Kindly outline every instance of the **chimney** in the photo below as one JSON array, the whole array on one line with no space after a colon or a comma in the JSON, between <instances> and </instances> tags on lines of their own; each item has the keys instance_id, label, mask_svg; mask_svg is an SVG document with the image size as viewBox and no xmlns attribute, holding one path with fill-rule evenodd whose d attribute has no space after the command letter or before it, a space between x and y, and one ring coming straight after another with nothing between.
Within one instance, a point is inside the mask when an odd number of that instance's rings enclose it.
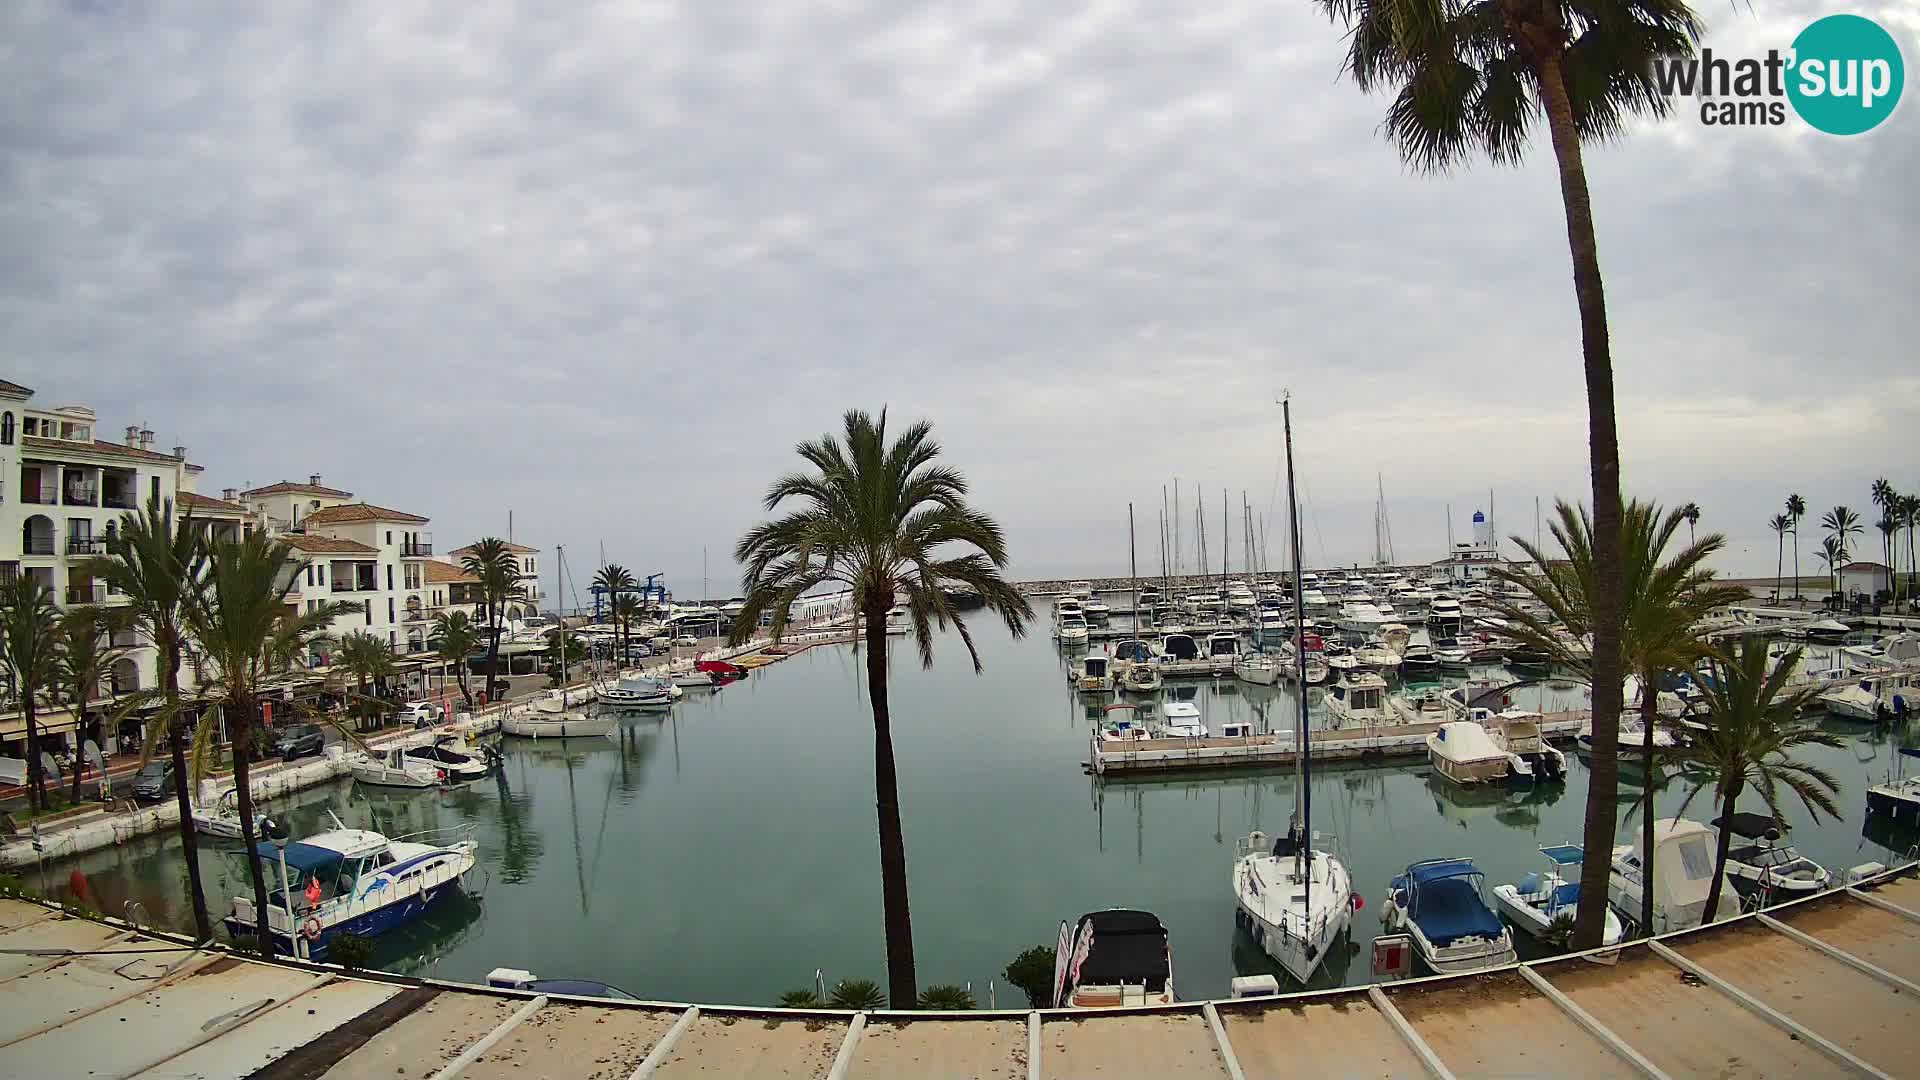
<instances>
[{"instance_id":1,"label":"chimney","mask_svg":"<svg viewBox=\"0 0 1920 1080\"><path fill-rule=\"evenodd\" d=\"M320 473L310 474L309 482L310 486L317 487L321 486L321 481L322 477Z\"/></svg>"},{"instance_id":2,"label":"chimney","mask_svg":"<svg viewBox=\"0 0 1920 1080\"><path fill-rule=\"evenodd\" d=\"M127 447L137 447L140 429L139 425L128 425L125 430L124 442Z\"/></svg>"},{"instance_id":3,"label":"chimney","mask_svg":"<svg viewBox=\"0 0 1920 1080\"><path fill-rule=\"evenodd\" d=\"M233 502L237 500L238 489L231 487L222 490L222 497L224 501Z\"/></svg>"},{"instance_id":4,"label":"chimney","mask_svg":"<svg viewBox=\"0 0 1920 1080\"><path fill-rule=\"evenodd\" d=\"M146 428L142 428L138 434L141 449L151 451L154 438L154 432L150 429Z\"/></svg>"},{"instance_id":5,"label":"chimney","mask_svg":"<svg viewBox=\"0 0 1920 1080\"><path fill-rule=\"evenodd\" d=\"M188 448L185 446L175 446L173 449L173 455L177 460L184 461L186 460Z\"/></svg>"}]
</instances>

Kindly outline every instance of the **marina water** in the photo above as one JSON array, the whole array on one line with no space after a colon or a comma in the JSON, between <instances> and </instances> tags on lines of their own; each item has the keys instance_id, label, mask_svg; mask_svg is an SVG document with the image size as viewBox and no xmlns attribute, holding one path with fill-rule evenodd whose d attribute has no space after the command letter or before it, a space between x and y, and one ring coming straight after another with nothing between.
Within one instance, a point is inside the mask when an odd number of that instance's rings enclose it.
<instances>
[{"instance_id":1,"label":"marina water","mask_svg":"<svg viewBox=\"0 0 1920 1080\"><path fill-rule=\"evenodd\" d=\"M299 836L330 827L326 814L394 836L472 822L481 846L476 900L450 899L416 925L378 940L375 965L398 972L477 982L494 966L524 967L543 977L603 979L645 999L770 1003L783 991L846 978L885 978L873 796L872 731L861 658L848 646L816 647L715 692L694 690L667 715L635 715L604 740L535 743L510 738L500 775L453 792L373 793L343 781L271 807ZM1060 920L1109 906L1155 911L1169 928L1180 998L1223 997L1234 974L1280 973L1235 926L1230 874L1235 842L1253 828L1279 833L1294 803L1292 769L1098 781L1082 772L1094 711L1065 687L1065 662L1041 627L1016 642L994 618L969 619L987 670L976 677L957 635L940 638L933 669L923 671L907 638L893 638L891 690L920 985L970 982L982 1008L992 979L1002 1008L1026 1005L999 972L1021 949L1054 942ZM1315 985L1369 982L1366 943L1379 931L1378 902L1388 878L1414 859L1470 855L1496 884L1541 867L1538 845L1580 841L1587 770L1569 750L1570 778L1536 791L1465 791L1434 777L1424 763L1314 768L1315 828L1335 838L1363 898L1348 956L1333 955ZM1886 835L1864 820L1865 786L1886 779L1899 736L1821 717L1848 745L1797 751L1840 778L1842 820L1813 826L1797 803L1785 809L1799 850L1837 871L1913 846L1915 836ZM178 840L153 837L25 874L31 884L63 895L81 870L97 907L116 914L138 899L156 924L190 927ZM1294 724L1292 691L1213 679L1169 684L1161 696L1192 697L1213 731L1226 719L1253 719L1263 731ZM247 887L239 858L205 843L201 856L216 917ZM1637 764L1622 762L1622 841L1630 843L1639 823L1625 815L1645 776ZM1581 690L1518 690L1521 708L1579 706ZM1674 813L1686 791L1676 782L1657 800L1662 817ZM1705 822L1718 814L1703 792L1686 813Z\"/></svg>"}]
</instances>

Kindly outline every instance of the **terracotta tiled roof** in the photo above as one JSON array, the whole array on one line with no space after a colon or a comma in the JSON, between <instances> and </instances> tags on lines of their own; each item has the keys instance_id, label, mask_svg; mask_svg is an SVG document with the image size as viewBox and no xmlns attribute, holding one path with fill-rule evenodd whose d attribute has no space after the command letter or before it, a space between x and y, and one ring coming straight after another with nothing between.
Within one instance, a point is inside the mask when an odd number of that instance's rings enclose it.
<instances>
[{"instance_id":1,"label":"terracotta tiled roof","mask_svg":"<svg viewBox=\"0 0 1920 1080\"><path fill-rule=\"evenodd\" d=\"M282 494L309 494L340 498L350 498L353 493L317 485L284 481L263 487L248 490L241 493L242 497L262 496Z\"/></svg>"},{"instance_id":2,"label":"terracotta tiled roof","mask_svg":"<svg viewBox=\"0 0 1920 1080\"><path fill-rule=\"evenodd\" d=\"M361 502L323 508L310 513L302 520L308 524L333 524L381 521L411 523L428 523L429 518Z\"/></svg>"},{"instance_id":3,"label":"terracotta tiled roof","mask_svg":"<svg viewBox=\"0 0 1920 1080\"><path fill-rule=\"evenodd\" d=\"M177 494L177 502L184 507L190 507L196 511L228 514L243 515L247 513L246 507L236 504L190 492L182 491Z\"/></svg>"},{"instance_id":4,"label":"terracotta tiled roof","mask_svg":"<svg viewBox=\"0 0 1920 1080\"><path fill-rule=\"evenodd\" d=\"M1840 571L1857 573L1872 572L1886 572L1890 570L1886 565L1869 561L1855 561L1842 566Z\"/></svg>"},{"instance_id":5,"label":"terracotta tiled roof","mask_svg":"<svg viewBox=\"0 0 1920 1080\"><path fill-rule=\"evenodd\" d=\"M540 549L508 542L503 545L506 551L522 554L538 554ZM471 544L454 550L451 554L456 557L474 553L476 546Z\"/></svg>"},{"instance_id":6,"label":"terracotta tiled roof","mask_svg":"<svg viewBox=\"0 0 1920 1080\"><path fill-rule=\"evenodd\" d=\"M92 453L158 462L179 463L178 459L169 454L150 451L118 443L96 440L90 443L82 443L69 440L24 435L20 438L22 445L37 448Z\"/></svg>"},{"instance_id":7,"label":"terracotta tiled roof","mask_svg":"<svg viewBox=\"0 0 1920 1080\"><path fill-rule=\"evenodd\" d=\"M4 380L0 380L0 392L17 395L26 396L31 396L34 391L21 385Z\"/></svg>"},{"instance_id":8,"label":"terracotta tiled roof","mask_svg":"<svg viewBox=\"0 0 1920 1080\"><path fill-rule=\"evenodd\" d=\"M428 583L435 584L477 583L478 579L457 565L436 560L425 561L425 578Z\"/></svg>"},{"instance_id":9,"label":"terracotta tiled roof","mask_svg":"<svg viewBox=\"0 0 1920 1080\"><path fill-rule=\"evenodd\" d=\"M296 549L311 554L358 554L377 555L379 549L354 541L307 535L291 534L280 538Z\"/></svg>"}]
</instances>

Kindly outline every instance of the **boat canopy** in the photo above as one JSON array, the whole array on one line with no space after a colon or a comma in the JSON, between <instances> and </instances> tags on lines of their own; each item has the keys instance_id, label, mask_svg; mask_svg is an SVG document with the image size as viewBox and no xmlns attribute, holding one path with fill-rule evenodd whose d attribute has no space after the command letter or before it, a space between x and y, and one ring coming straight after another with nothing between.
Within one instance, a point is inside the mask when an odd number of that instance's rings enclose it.
<instances>
[{"instance_id":1,"label":"boat canopy","mask_svg":"<svg viewBox=\"0 0 1920 1080\"><path fill-rule=\"evenodd\" d=\"M1086 914L1080 921L1083 955L1073 973L1075 985L1107 985L1143 982L1150 993L1164 991L1170 972L1167 931L1155 915L1145 911L1117 909Z\"/></svg>"},{"instance_id":2,"label":"boat canopy","mask_svg":"<svg viewBox=\"0 0 1920 1080\"><path fill-rule=\"evenodd\" d=\"M1752 840L1777 840L1781 838L1784 827L1770 816L1751 812L1737 812L1730 815L1713 819L1711 824L1717 828L1724 828L1744 838Z\"/></svg>"},{"instance_id":3,"label":"boat canopy","mask_svg":"<svg viewBox=\"0 0 1920 1080\"><path fill-rule=\"evenodd\" d=\"M1137 662L1147 662L1151 660L1151 651L1145 643L1136 639L1129 639L1115 644L1113 652L1115 658Z\"/></svg>"},{"instance_id":4,"label":"boat canopy","mask_svg":"<svg viewBox=\"0 0 1920 1080\"><path fill-rule=\"evenodd\" d=\"M1407 869L1407 876L1417 885L1455 878L1475 878L1483 876L1470 859L1461 858L1457 859L1436 859L1414 864Z\"/></svg>"},{"instance_id":5,"label":"boat canopy","mask_svg":"<svg viewBox=\"0 0 1920 1080\"><path fill-rule=\"evenodd\" d=\"M288 843L285 849L285 861L290 872L329 878L334 875L346 857L343 852L321 846L299 842ZM257 858L264 864L277 867L281 859L280 849L270 844L264 847L256 843L253 850Z\"/></svg>"},{"instance_id":6,"label":"boat canopy","mask_svg":"<svg viewBox=\"0 0 1920 1080\"><path fill-rule=\"evenodd\" d=\"M1584 855L1583 848L1578 845L1560 845L1544 846L1539 849L1549 860L1559 866L1578 865L1583 863Z\"/></svg>"},{"instance_id":7,"label":"boat canopy","mask_svg":"<svg viewBox=\"0 0 1920 1080\"><path fill-rule=\"evenodd\" d=\"M1462 939L1473 937L1498 938L1504 926L1480 896L1478 884L1482 874L1469 859L1443 859L1417 863L1409 867L1404 878L1395 881L1410 883L1408 914L1435 948L1445 948Z\"/></svg>"}]
</instances>

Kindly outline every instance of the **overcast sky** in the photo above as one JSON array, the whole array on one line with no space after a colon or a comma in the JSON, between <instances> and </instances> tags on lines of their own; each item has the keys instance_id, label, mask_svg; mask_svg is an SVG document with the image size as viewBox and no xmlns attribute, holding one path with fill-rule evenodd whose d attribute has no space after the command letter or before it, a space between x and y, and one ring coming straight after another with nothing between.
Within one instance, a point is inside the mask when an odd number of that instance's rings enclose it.
<instances>
[{"instance_id":1,"label":"overcast sky","mask_svg":"<svg viewBox=\"0 0 1920 1080\"><path fill-rule=\"evenodd\" d=\"M1377 129L1385 104L1341 79L1342 33L1303 0L1060 0L749 2L186 4L7 2L0 14L0 300L7 371L46 404L89 403L106 435L139 421L206 467L202 491L320 474L368 500L432 516L443 548L514 523L518 541L565 545L583 577L606 555L694 593L706 545L717 595L736 589L728 552L799 439L830 429L854 405L926 419L1008 533L1021 577L1125 571L1127 502L1137 503L1143 564L1157 569L1161 485L1205 486L1216 533L1222 489L1276 515L1282 388L1293 391L1310 562L1368 559L1378 474L1402 561L1442 555L1450 505L1459 530L1494 490L1502 531L1532 533L1534 500L1588 492L1579 337L1556 173L1542 132L1526 165L1427 177L1406 170ZM1704 129L1689 110L1586 156L1610 305L1627 493L1698 504L1731 539L1729 570L1772 573L1770 514L1795 489L1819 512L1844 501L1873 521L1867 487L1877 474L1920 489L1919 272L1920 106L1910 99L1876 132L1847 140L1786 129ZM1920 1L1836 7L1756 1L1703 5L1716 53L1783 48L1816 13L1849 9L1880 19L1920 63Z\"/></svg>"}]
</instances>

